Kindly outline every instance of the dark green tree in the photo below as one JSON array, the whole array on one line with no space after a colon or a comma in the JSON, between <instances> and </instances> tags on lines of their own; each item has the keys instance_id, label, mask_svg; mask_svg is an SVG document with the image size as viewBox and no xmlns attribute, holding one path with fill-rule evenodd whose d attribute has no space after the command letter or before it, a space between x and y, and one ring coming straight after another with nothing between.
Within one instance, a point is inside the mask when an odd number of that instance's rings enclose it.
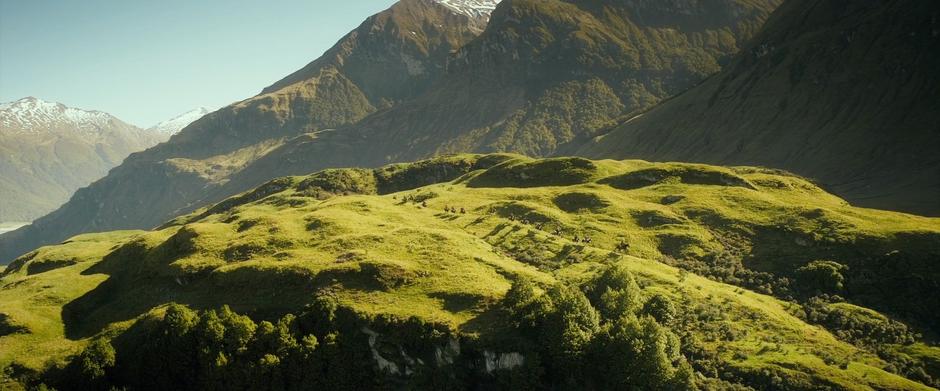
<instances>
[{"instance_id":1,"label":"dark green tree","mask_svg":"<svg viewBox=\"0 0 940 391\"><path fill-rule=\"evenodd\" d=\"M630 315L612 321L600 332L592 345L591 360L595 381L602 389L623 390L652 389L684 390L695 389L693 372L687 361L680 353L680 343L678 337L670 331L660 325L651 317L638 318Z\"/></svg>"},{"instance_id":2,"label":"dark green tree","mask_svg":"<svg viewBox=\"0 0 940 391\"><path fill-rule=\"evenodd\" d=\"M797 281L803 286L804 290L815 291L826 293L833 293L841 291L844 287L845 279L843 273L848 270L848 267L833 261L825 260L815 260L797 269L796 272Z\"/></svg>"},{"instance_id":3,"label":"dark green tree","mask_svg":"<svg viewBox=\"0 0 940 391\"><path fill-rule=\"evenodd\" d=\"M591 289L592 302L596 303L601 315L606 319L614 319L631 314L635 314L643 305L642 292L633 275L627 268L620 264L616 264L610 267L595 280Z\"/></svg>"},{"instance_id":4,"label":"dark green tree","mask_svg":"<svg viewBox=\"0 0 940 391\"><path fill-rule=\"evenodd\" d=\"M643 310L643 314L651 316L663 325L670 325L675 319L677 315L677 311L673 302L667 297L661 294L655 294L645 304Z\"/></svg>"}]
</instances>

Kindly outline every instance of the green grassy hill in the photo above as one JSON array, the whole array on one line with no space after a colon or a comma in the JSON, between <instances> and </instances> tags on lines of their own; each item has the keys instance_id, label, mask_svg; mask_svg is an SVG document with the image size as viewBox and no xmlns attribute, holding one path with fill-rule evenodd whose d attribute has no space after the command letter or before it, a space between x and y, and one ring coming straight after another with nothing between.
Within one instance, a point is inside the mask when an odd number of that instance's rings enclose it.
<instances>
[{"instance_id":1,"label":"green grassy hill","mask_svg":"<svg viewBox=\"0 0 940 391\"><path fill-rule=\"evenodd\" d=\"M511 155L461 155L374 169L341 169L279 179L153 230L82 235L18 258L0 277L0 362L8 387L45 382L60 388L193 388L208 389L333 387L338 388L667 388L742 389L737 387L800 389L924 389L939 376L940 349L928 343L938 329L940 220L852 207L800 177L768 169L569 158L537 160Z\"/></svg>"}]
</instances>

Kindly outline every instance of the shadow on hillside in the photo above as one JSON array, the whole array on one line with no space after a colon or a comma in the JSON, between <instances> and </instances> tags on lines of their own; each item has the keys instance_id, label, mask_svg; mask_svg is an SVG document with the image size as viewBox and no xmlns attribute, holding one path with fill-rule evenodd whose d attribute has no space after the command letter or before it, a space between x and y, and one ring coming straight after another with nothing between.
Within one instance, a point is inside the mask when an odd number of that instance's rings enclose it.
<instances>
[{"instance_id":1,"label":"shadow on hillside","mask_svg":"<svg viewBox=\"0 0 940 391\"><path fill-rule=\"evenodd\" d=\"M179 303L198 309L216 308L227 305L238 311L267 319L280 317L285 313L312 302L317 285L313 273L306 269L246 267L224 272L208 269L187 273L171 268L169 264L181 257L179 243L172 238L151 249L141 241L128 243L109 254L99 263L86 270L82 274L104 274L110 277L92 290L64 305L61 313L67 338L74 340L93 336L112 323L132 320L154 309L169 303Z\"/></svg>"}]
</instances>

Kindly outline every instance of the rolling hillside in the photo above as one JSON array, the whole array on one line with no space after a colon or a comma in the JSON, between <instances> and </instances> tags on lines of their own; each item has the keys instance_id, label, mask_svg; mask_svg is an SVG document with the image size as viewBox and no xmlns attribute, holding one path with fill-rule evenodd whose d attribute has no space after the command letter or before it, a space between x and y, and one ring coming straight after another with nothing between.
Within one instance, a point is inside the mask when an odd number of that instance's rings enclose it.
<instances>
[{"instance_id":1,"label":"rolling hillside","mask_svg":"<svg viewBox=\"0 0 940 391\"><path fill-rule=\"evenodd\" d=\"M460 155L373 169L339 169L281 179L174 220L153 231L122 231L78 236L60 245L45 247L19 258L0 276L0 366L8 366L6 384L47 382L62 389L125 386L149 388L260 387L402 388L553 387L723 389L734 387L805 389L924 389L939 375L930 365L940 354L913 332L937 332L939 220L854 207L803 179L783 172L756 168L571 158L538 160L511 155Z\"/></svg>"}]
</instances>

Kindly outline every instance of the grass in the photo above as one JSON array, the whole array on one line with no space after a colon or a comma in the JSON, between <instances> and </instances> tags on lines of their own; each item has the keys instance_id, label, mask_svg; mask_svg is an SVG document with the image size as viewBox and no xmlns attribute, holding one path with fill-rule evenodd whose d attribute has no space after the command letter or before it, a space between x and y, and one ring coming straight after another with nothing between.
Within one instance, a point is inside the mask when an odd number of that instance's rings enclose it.
<instances>
[{"instance_id":1,"label":"grass","mask_svg":"<svg viewBox=\"0 0 940 391\"><path fill-rule=\"evenodd\" d=\"M693 308L721 311L721 323L740 335L733 340L710 339L708 330L693 330L730 370L743 374L772 373L847 389L922 389L922 385L884 371L885 361L793 316L790 302L682 271L662 259L678 265L743 247L738 266L764 269L783 277L815 256L857 253L856 258L839 258L858 270L855 260L886 254L884 248L898 248L915 261L931 255L930 243L940 237L940 220L852 207L798 177L751 168L726 168L634 161L533 160L521 157L465 155L421 163L412 170L401 165L375 170L337 171L279 180L249 193L177 219L157 231L86 234L61 245L42 248L13 264L0 279L0 311L29 332L0 336L0 368L14 362L36 369L61 361L92 337L116 334L144 317L158 313L172 301L200 309L224 305L259 318L271 319L313 303L317 296L329 295L364 318L418 318L482 340L496 332L493 310L514 280L524 276L541 283L585 281L611 263L623 263L636 274L647 293L661 293ZM612 182L639 173L667 173L626 190ZM911 315L896 301L882 300L872 309ZM309 188L330 189L324 178L339 178L342 193L326 191L315 197ZM936 347L904 347L936 363ZM919 306L935 305L936 292L907 291L921 295ZM545 182L557 169L571 173L561 183ZM912 273L936 273L936 266L913 264ZM53 262L49 266L30 273L30 266ZM428 180L428 172L447 173ZM855 304L869 303L863 294Z\"/></svg>"}]
</instances>

